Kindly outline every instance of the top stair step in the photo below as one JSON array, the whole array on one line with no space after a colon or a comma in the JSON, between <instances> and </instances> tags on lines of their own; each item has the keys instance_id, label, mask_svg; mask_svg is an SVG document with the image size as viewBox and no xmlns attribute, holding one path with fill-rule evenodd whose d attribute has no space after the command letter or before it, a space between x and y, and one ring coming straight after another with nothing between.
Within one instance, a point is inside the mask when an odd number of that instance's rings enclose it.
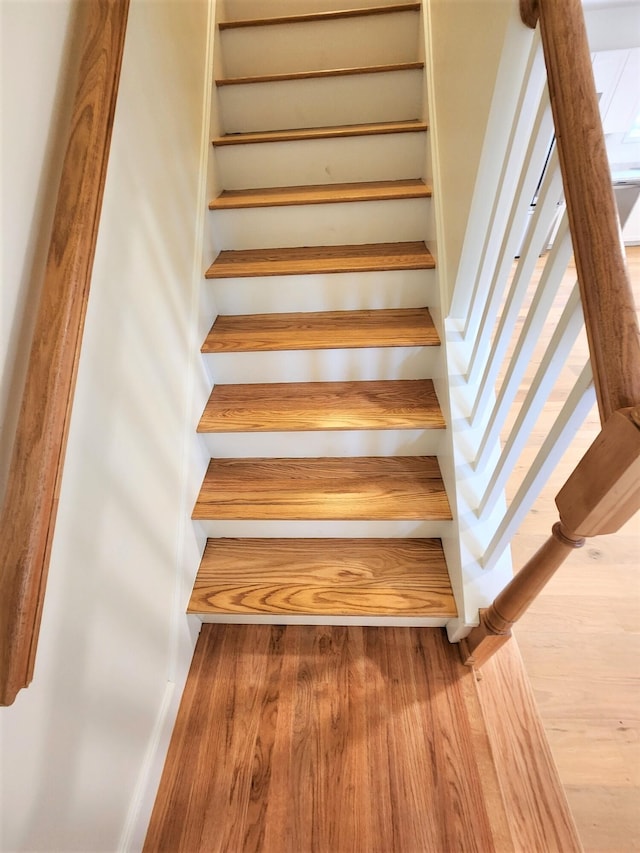
<instances>
[{"instance_id":1,"label":"top stair step","mask_svg":"<svg viewBox=\"0 0 640 853\"><path fill-rule=\"evenodd\" d=\"M401 12L418 12L420 8L420 2L411 2L385 6L376 6L363 8L307 13L296 15L277 16L265 18L240 19L220 22L218 26L220 30L272 25L303 23L319 21L328 21L347 18L389 14Z\"/></svg>"},{"instance_id":2,"label":"top stair step","mask_svg":"<svg viewBox=\"0 0 640 853\"><path fill-rule=\"evenodd\" d=\"M418 119L398 121L304 128L296 128L281 130L229 133L211 140L215 146L279 142L300 141L314 139L334 138L415 132L425 132L428 128L427 123Z\"/></svg>"},{"instance_id":3,"label":"top stair step","mask_svg":"<svg viewBox=\"0 0 640 853\"><path fill-rule=\"evenodd\" d=\"M381 65L350 68L337 68L321 70L303 71L274 74L256 75L252 76L216 79L215 83L217 87L237 85L252 84L338 77L395 72L402 71L422 70L424 66L423 61L414 61Z\"/></svg>"},{"instance_id":4,"label":"top stair step","mask_svg":"<svg viewBox=\"0 0 640 853\"><path fill-rule=\"evenodd\" d=\"M214 200L210 202L209 209L214 210L314 204L423 198L431 197L432 191L421 179L402 179L404 180L346 183L237 190L225 190Z\"/></svg>"}]
</instances>

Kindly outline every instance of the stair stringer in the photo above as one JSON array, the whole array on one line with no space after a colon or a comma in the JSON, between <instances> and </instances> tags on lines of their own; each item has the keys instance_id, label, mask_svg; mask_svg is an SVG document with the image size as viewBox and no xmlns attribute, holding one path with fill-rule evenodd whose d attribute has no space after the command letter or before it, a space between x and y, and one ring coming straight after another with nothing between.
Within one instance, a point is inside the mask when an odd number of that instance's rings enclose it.
<instances>
[{"instance_id":1,"label":"stair stringer","mask_svg":"<svg viewBox=\"0 0 640 853\"><path fill-rule=\"evenodd\" d=\"M481 519L477 510L499 452L498 445L494 449L485 470L475 471L473 465L485 424L480 420L473 429L470 424L471 403L477 390L466 381L473 343L464 340L461 324L447 316L453 289L446 260L446 234L443 224L442 197L437 110L434 80L430 0L422 0L423 42L420 57L425 63L425 104L429 104L429 113L424 118L430 122L430 163L426 170L427 179L433 188L431 252L436 259L435 275L439 292L439 310L434 308L432 316L442 342L433 378L437 395L448 418L449 428L446 432L439 458L442 475L454 512L454 519L442 540L459 616L447 622L447 633L452 643L464 638L478 622L478 610L488 606L513 576L510 550L505 551L491 572L484 571L482 558L505 510L505 501L498 501L491 515Z\"/></svg>"}]
</instances>

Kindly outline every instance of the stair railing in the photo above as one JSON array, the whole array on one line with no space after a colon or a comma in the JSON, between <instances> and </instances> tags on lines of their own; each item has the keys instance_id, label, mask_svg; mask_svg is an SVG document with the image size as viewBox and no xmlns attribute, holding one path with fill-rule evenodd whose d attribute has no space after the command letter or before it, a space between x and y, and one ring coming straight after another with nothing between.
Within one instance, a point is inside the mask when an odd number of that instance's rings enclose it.
<instances>
[{"instance_id":1,"label":"stair railing","mask_svg":"<svg viewBox=\"0 0 640 853\"><path fill-rule=\"evenodd\" d=\"M129 0L95 0L83 7L83 30L78 80L32 345L0 523L0 705L12 704L18 691L32 680L67 437L101 209L125 37Z\"/></svg>"},{"instance_id":2,"label":"stair railing","mask_svg":"<svg viewBox=\"0 0 640 853\"><path fill-rule=\"evenodd\" d=\"M513 626L568 555L589 537L617 531L640 507L640 336L616 207L580 0L519 0L522 21L534 30L538 22L549 88L542 91L528 140L525 167L510 187L504 176L500 191L513 201L514 210L522 211L522 200L535 198L535 207L523 239L522 220L514 212L489 276L480 271L467 326L480 334L495 320L488 360L473 352L467 379L479 381L479 390L470 411L470 423L480 425L482 434L475 463L476 470L496 463L477 508L480 518L498 510L507 478L551 390L584 320L590 356L513 501L498 524L484 555L485 570L494 566L590 409L595 385L602 430L556 497L559 518L550 537L487 609L480 610L480 623L461 644L465 663L481 666L509 637ZM500 435L504 436L508 413L573 250L579 283L570 295L518 415L495 460ZM504 365L511 333L528 291L532 302L513 352ZM537 288L531 294L531 274L548 244L550 231L556 232ZM507 370L496 397L496 379L501 369ZM535 74L526 87L527 92L540 86ZM562 212L560 175L567 211ZM515 127L528 120L523 111ZM538 187L532 178L543 173ZM512 274L514 255L520 255ZM540 46L534 41L533 58Z\"/></svg>"}]
</instances>

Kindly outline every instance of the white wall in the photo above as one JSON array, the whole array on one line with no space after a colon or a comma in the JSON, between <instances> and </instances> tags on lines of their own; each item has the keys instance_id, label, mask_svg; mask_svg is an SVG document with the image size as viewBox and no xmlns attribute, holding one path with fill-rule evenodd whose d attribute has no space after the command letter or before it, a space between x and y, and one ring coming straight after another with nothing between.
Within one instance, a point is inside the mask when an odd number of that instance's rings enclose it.
<instances>
[{"instance_id":1,"label":"white wall","mask_svg":"<svg viewBox=\"0 0 640 853\"><path fill-rule=\"evenodd\" d=\"M34 681L9 708L1 709L3 851L110 851L139 848L194 640L183 613L199 550L189 516L203 462L193 431L206 388L193 331L202 272L200 247L205 200L201 177L206 152L202 130L209 5L207 0L132 0L107 182L73 412ZM45 135L59 67L64 66L66 4L52 3L3 3L4 38L11 51L24 77L12 117L17 140ZM7 209L17 211L27 245L37 214L19 178L7 186ZM19 280L30 260L23 246L8 245L8 262ZM23 147L22 173L42 172L42 152ZM8 85L18 79L10 63ZM40 105L48 96L49 112Z\"/></svg>"},{"instance_id":2,"label":"white wall","mask_svg":"<svg viewBox=\"0 0 640 853\"><path fill-rule=\"evenodd\" d=\"M53 3L46 0L3 0L0 4L2 72L1 86L2 94L0 131L2 156L2 271L0 329L0 496L4 491L35 314L33 306L37 301L42 279L72 100L79 53L72 38L76 23L76 4L71 0L61 0Z\"/></svg>"},{"instance_id":3,"label":"white wall","mask_svg":"<svg viewBox=\"0 0 640 853\"><path fill-rule=\"evenodd\" d=\"M429 0L429 12L432 42L431 71L432 75L430 113L432 144L436 159L434 165L438 178L438 200L442 228L438 248L440 269L446 271L446 279L443 283L444 291L451 293L457 275L492 99L506 32L515 5L509 0L486 0L480 4L475 0Z\"/></svg>"}]
</instances>

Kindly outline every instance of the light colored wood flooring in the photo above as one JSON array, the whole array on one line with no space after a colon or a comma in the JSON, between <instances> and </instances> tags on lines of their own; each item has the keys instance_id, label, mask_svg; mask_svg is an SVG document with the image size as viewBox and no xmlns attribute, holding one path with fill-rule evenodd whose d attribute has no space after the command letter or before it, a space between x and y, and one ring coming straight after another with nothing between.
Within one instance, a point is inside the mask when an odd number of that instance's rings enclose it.
<instances>
[{"instance_id":1,"label":"light colored wood flooring","mask_svg":"<svg viewBox=\"0 0 640 853\"><path fill-rule=\"evenodd\" d=\"M640 518L635 518L616 535L589 540L584 549L574 552L516 627L515 631L553 752L586 853L637 853L640 849ZM599 416L595 406L569 451L513 541L512 550L515 566L521 566L542 543L558 517L553 498L599 431ZM528 449L519 461L510 490L514 490L543 441L560 406L583 364L587 342L581 337L554 392L549 411L539 420ZM640 247L628 247L627 255L637 301L640 305ZM575 279L575 269L571 269L560 290L565 294Z\"/></svg>"},{"instance_id":2,"label":"light colored wood flooring","mask_svg":"<svg viewBox=\"0 0 640 853\"><path fill-rule=\"evenodd\" d=\"M380 520L451 520L451 511L436 457L399 457L303 458L280 459L260 458L211 459L192 516L196 519Z\"/></svg>"},{"instance_id":3,"label":"light colored wood flooring","mask_svg":"<svg viewBox=\"0 0 640 853\"><path fill-rule=\"evenodd\" d=\"M203 625L187 683L144 848L147 853L471 853L577 853L573 826L545 747L519 663L507 649L480 680L461 663L457 648L449 644L442 630L308 626Z\"/></svg>"}]
</instances>

